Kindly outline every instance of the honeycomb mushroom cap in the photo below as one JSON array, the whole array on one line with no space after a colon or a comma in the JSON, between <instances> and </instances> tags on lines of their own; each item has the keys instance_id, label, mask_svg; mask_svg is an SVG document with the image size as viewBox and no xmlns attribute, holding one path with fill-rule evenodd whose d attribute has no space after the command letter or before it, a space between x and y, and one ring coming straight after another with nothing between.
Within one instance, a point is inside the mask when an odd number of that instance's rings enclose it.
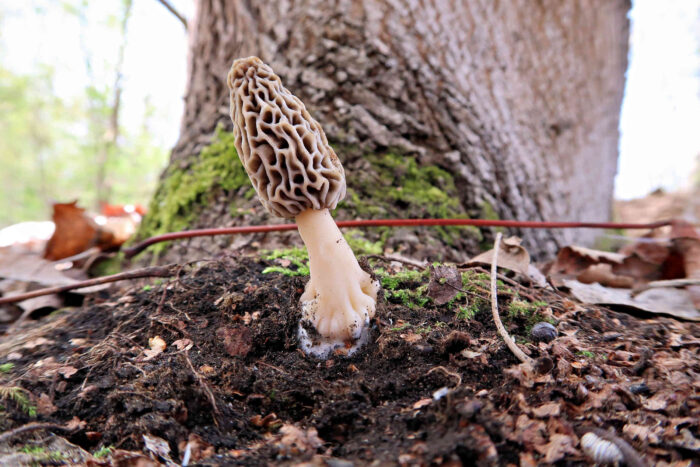
<instances>
[{"instance_id":1,"label":"honeycomb mushroom cap","mask_svg":"<svg viewBox=\"0 0 700 467\"><path fill-rule=\"evenodd\" d=\"M256 57L249 57L234 61L227 80L230 91L231 113L238 154L263 204L268 211L280 217L291 218L308 209L333 209L344 196L346 189L344 171L341 164L333 150L329 145L325 134L319 123L312 118L301 101L283 86L280 79L269 66Z\"/></svg>"}]
</instances>

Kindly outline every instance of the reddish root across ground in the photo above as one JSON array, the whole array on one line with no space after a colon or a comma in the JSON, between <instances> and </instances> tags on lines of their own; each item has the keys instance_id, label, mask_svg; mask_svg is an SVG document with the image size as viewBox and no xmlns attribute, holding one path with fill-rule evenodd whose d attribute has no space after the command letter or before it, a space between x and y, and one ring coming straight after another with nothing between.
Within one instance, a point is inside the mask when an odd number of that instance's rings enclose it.
<instances>
[{"instance_id":1,"label":"reddish root across ground","mask_svg":"<svg viewBox=\"0 0 700 467\"><path fill-rule=\"evenodd\" d=\"M677 221L670 220L651 223L622 223L600 222L560 222L466 219L370 219L364 220L338 221L337 225L341 228L350 227L380 227L384 226L393 227L418 226L468 226L491 227L540 228L586 228L609 229L652 229L672 225ZM129 248L124 249L125 258L131 258L153 244L166 241L203 236L244 234L267 232L297 230L297 224L279 224L277 225L242 226L237 227L202 229L169 233L151 237Z\"/></svg>"}]
</instances>

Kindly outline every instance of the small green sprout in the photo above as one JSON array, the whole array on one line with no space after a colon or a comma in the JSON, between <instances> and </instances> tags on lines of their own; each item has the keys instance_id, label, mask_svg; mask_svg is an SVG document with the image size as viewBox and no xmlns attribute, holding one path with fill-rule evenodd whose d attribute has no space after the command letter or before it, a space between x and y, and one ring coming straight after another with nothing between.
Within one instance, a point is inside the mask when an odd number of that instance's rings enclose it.
<instances>
[{"instance_id":1,"label":"small green sprout","mask_svg":"<svg viewBox=\"0 0 700 467\"><path fill-rule=\"evenodd\" d=\"M110 455L114 449L114 445L110 445L108 446L104 446L98 450L94 453L93 452L93 457L98 458L106 457Z\"/></svg>"},{"instance_id":2,"label":"small green sprout","mask_svg":"<svg viewBox=\"0 0 700 467\"><path fill-rule=\"evenodd\" d=\"M472 306L458 306L457 318L464 320L470 320L474 319L475 315L479 311L478 307Z\"/></svg>"},{"instance_id":3,"label":"small green sprout","mask_svg":"<svg viewBox=\"0 0 700 467\"><path fill-rule=\"evenodd\" d=\"M0 399L8 399L14 401L17 406L26 414L30 417L36 417L36 406L32 404L31 400L28 396L29 392L22 388L17 386L0 386Z\"/></svg>"},{"instance_id":4,"label":"small green sprout","mask_svg":"<svg viewBox=\"0 0 700 467\"><path fill-rule=\"evenodd\" d=\"M269 260L281 259L287 261L297 269L291 269L287 267L277 266L272 266L265 268L261 273L266 274L277 272L287 276L309 276L310 272L308 264L308 251L304 248L292 247L294 248L273 251L263 256L264 259Z\"/></svg>"}]
</instances>

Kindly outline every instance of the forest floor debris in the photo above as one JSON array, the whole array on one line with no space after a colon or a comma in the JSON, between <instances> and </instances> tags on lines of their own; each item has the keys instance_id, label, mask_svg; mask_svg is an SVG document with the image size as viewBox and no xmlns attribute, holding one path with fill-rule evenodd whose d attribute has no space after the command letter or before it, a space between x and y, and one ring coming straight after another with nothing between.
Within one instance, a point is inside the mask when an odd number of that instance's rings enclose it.
<instances>
[{"instance_id":1,"label":"forest floor debris","mask_svg":"<svg viewBox=\"0 0 700 467\"><path fill-rule=\"evenodd\" d=\"M371 266L384 286L369 346L351 358L337 356L325 361L312 360L297 349L296 332L300 314L298 302L306 278L263 270L279 264L277 260L225 258L188 265L175 280L145 279L136 284L119 284L88 297L81 307L63 309L39 320L26 322L0 340L0 386L23 388L34 411L10 399L1 400L0 431L6 432L34 422L64 426L75 417L85 425L75 433L39 431L0 443L0 462L31 455L39 463L59 463L50 444L59 439L74 447L71 458L90 465L160 465L168 462L212 465L310 462L314 465L335 465L342 460L361 465L375 461L398 465L465 462L483 465L591 464L579 441L592 427L606 430L625 441L650 465L684 465L700 459L700 387L699 324L661 316L637 316L592 305L582 305L553 290L526 287L508 277L498 278L498 298L504 324L524 352L537 361L534 372L525 371L498 335L490 312L488 272L477 268L458 268L462 291L437 305L428 293L430 282L448 282L435 277L438 267L413 272L408 265L378 261ZM558 337L549 342L535 341L529 333L537 322L549 322L557 327Z\"/></svg>"}]
</instances>

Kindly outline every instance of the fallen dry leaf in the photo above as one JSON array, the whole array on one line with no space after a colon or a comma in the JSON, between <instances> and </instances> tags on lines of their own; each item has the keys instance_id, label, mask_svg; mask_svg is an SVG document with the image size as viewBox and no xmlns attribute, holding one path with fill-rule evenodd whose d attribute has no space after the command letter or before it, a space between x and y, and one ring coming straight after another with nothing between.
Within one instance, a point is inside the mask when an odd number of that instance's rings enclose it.
<instances>
[{"instance_id":1,"label":"fallen dry leaf","mask_svg":"<svg viewBox=\"0 0 700 467\"><path fill-rule=\"evenodd\" d=\"M680 439L676 439L674 444L685 449L700 453L700 440L694 436L688 428L685 428L680 431L681 435Z\"/></svg>"},{"instance_id":2,"label":"fallen dry leaf","mask_svg":"<svg viewBox=\"0 0 700 467\"><path fill-rule=\"evenodd\" d=\"M314 427L304 430L292 424L284 424L279 431L281 437L276 445L279 451L287 455L297 454L309 451L314 452L323 445L323 441L318 436L317 430Z\"/></svg>"},{"instance_id":3,"label":"fallen dry leaf","mask_svg":"<svg viewBox=\"0 0 700 467\"><path fill-rule=\"evenodd\" d=\"M203 365L199 367L199 372L205 376L209 376L213 375L216 371L212 366L208 365Z\"/></svg>"},{"instance_id":4,"label":"fallen dry leaf","mask_svg":"<svg viewBox=\"0 0 700 467\"><path fill-rule=\"evenodd\" d=\"M69 277L57 269L55 264L42 258L36 254L22 254L7 248L0 248L0 278L5 278L13 283L3 281L3 296L10 296L36 289L29 284L38 284L42 286L58 286L71 285L87 277L83 272L70 270L74 277ZM46 297L39 297L18 303L26 310L36 309L47 306L52 306L58 303L58 307L62 306L62 301L54 302L56 295L50 295ZM110 283L72 290L73 293L92 293L109 288ZM10 292L4 292L12 288Z\"/></svg>"},{"instance_id":5,"label":"fallen dry leaf","mask_svg":"<svg viewBox=\"0 0 700 467\"><path fill-rule=\"evenodd\" d=\"M51 294L28 299L15 303L24 311L25 315L44 308L51 309L56 309L62 307L64 302L62 298L55 294ZM0 294L4 297L10 297L23 294L40 288L35 282L28 282L10 279L0 280ZM33 257L40 261L45 261L37 255ZM3 260L2 255L0 252L0 264ZM15 321L13 319L8 321Z\"/></svg>"},{"instance_id":6,"label":"fallen dry leaf","mask_svg":"<svg viewBox=\"0 0 700 467\"><path fill-rule=\"evenodd\" d=\"M55 225L54 233L47 243L43 257L48 260L55 261L72 256L82 252L93 246L112 242L112 235L99 227L91 217L86 214L84 209L77 206L77 200L70 203L57 203L53 205L53 212L52 219Z\"/></svg>"},{"instance_id":7,"label":"fallen dry leaf","mask_svg":"<svg viewBox=\"0 0 700 467\"><path fill-rule=\"evenodd\" d=\"M179 339L173 342L172 345L176 347L179 350L191 349L193 345L193 342L189 339L185 338L183 339Z\"/></svg>"},{"instance_id":8,"label":"fallen dry leaf","mask_svg":"<svg viewBox=\"0 0 700 467\"><path fill-rule=\"evenodd\" d=\"M668 406L669 398L669 394L665 393L659 393L643 402L643 407L648 410L653 411L659 411L664 410Z\"/></svg>"},{"instance_id":9,"label":"fallen dry leaf","mask_svg":"<svg viewBox=\"0 0 700 467\"><path fill-rule=\"evenodd\" d=\"M529 277L530 265L530 256L526 249L520 245L521 239L517 237L509 237L502 240L499 247L498 266L504 268L517 272L526 277ZM477 265L490 267L493 260L493 250L489 250L470 259L465 265L469 266Z\"/></svg>"},{"instance_id":10,"label":"fallen dry leaf","mask_svg":"<svg viewBox=\"0 0 700 467\"><path fill-rule=\"evenodd\" d=\"M81 430L84 429L87 424L87 423L76 416L75 416L65 425L67 429L73 431L77 430Z\"/></svg>"},{"instance_id":11,"label":"fallen dry leaf","mask_svg":"<svg viewBox=\"0 0 700 467\"><path fill-rule=\"evenodd\" d=\"M167 345L165 341L159 336L154 337L149 339L149 349L144 350L145 357L144 360L145 361L151 360L161 354L165 349Z\"/></svg>"},{"instance_id":12,"label":"fallen dry leaf","mask_svg":"<svg viewBox=\"0 0 700 467\"><path fill-rule=\"evenodd\" d=\"M36 410L38 414L46 416L54 413L58 409L52 402L50 398L46 393L42 393L39 397L36 403Z\"/></svg>"},{"instance_id":13,"label":"fallen dry leaf","mask_svg":"<svg viewBox=\"0 0 700 467\"><path fill-rule=\"evenodd\" d=\"M170 449L169 445L167 441L159 437L148 434L144 434L142 437L144 441L144 449L152 453L157 459L161 459L170 465L176 465L170 457Z\"/></svg>"},{"instance_id":14,"label":"fallen dry leaf","mask_svg":"<svg viewBox=\"0 0 700 467\"><path fill-rule=\"evenodd\" d=\"M534 447L534 445L542 445L546 443L544 436L546 432L546 426L544 422L529 418L526 414L521 414L516 421L515 428L508 438L512 441L518 442L523 444L530 449Z\"/></svg>"},{"instance_id":15,"label":"fallen dry leaf","mask_svg":"<svg viewBox=\"0 0 700 467\"><path fill-rule=\"evenodd\" d=\"M13 280L31 283L32 282L47 286L55 286L70 285L76 282L76 279L67 276L55 268L55 264L40 257L34 254L25 254L16 252L6 248L0 249L0 277ZM82 276L83 279L88 276Z\"/></svg>"},{"instance_id":16,"label":"fallen dry leaf","mask_svg":"<svg viewBox=\"0 0 700 467\"><path fill-rule=\"evenodd\" d=\"M682 257L685 277L691 279L700 279L700 238L696 235L692 237L675 238L673 241L674 247ZM700 309L700 285L690 285L685 287L697 309Z\"/></svg>"},{"instance_id":17,"label":"fallen dry leaf","mask_svg":"<svg viewBox=\"0 0 700 467\"><path fill-rule=\"evenodd\" d=\"M633 296L631 289L616 289L596 284L584 284L575 280L564 280L563 283L579 301L586 304L621 305L635 308L647 312L665 314L679 318L694 321L700 321L700 312L695 307L686 291L681 289L669 288L650 289Z\"/></svg>"},{"instance_id":18,"label":"fallen dry leaf","mask_svg":"<svg viewBox=\"0 0 700 467\"><path fill-rule=\"evenodd\" d=\"M216 451L213 445L205 441L199 436L193 433L192 432L189 436L187 441L181 441L178 446L179 450L183 457L188 456L189 463L197 463L214 455Z\"/></svg>"},{"instance_id":19,"label":"fallen dry leaf","mask_svg":"<svg viewBox=\"0 0 700 467\"><path fill-rule=\"evenodd\" d=\"M661 265L665 262L669 254L670 243L668 239L656 238L658 230L653 230L639 238L636 242L625 245L619 251L619 253L628 256L635 255L650 263Z\"/></svg>"},{"instance_id":20,"label":"fallen dry leaf","mask_svg":"<svg viewBox=\"0 0 700 467\"><path fill-rule=\"evenodd\" d=\"M454 298L462 287L462 283L461 276L456 267L451 265L438 265L430 267L430 279L428 287L427 294L433 301L437 305L442 305L447 303Z\"/></svg>"},{"instance_id":21,"label":"fallen dry leaf","mask_svg":"<svg viewBox=\"0 0 700 467\"><path fill-rule=\"evenodd\" d=\"M25 349L33 349L40 346L44 345L53 344L54 341L47 339L43 337L39 337L37 338L29 341L25 343L22 347Z\"/></svg>"},{"instance_id":22,"label":"fallen dry leaf","mask_svg":"<svg viewBox=\"0 0 700 467\"><path fill-rule=\"evenodd\" d=\"M518 380L521 385L529 388L534 386L535 380L530 365L524 364L518 364L504 370L504 373Z\"/></svg>"},{"instance_id":23,"label":"fallen dry leaf","mask_svg":"<svg viewBox=\"0 0 700 467\"><path fill-rule=\"evenodd\" d=\"M404 333L400 334L400 337L410 344L413 344L417 342L422 340L422 335L411 332L408 332L410 333Z\"/></svg>"},{"instance_id":24,"label":"fallen dry leaf","mask_svg":"<svg viewBox=\"0 0 700 467\"><path fill-rule=\"evenodd\" d=\"M560 249L554 262L549 268L548 272L551 274L577 275L592 265L601 263L614 264L622 264L626 256L622 254L590 249L578 246L567 246Z\"/></svg>"},{"instance_id":25,"label":"fallen dry leaf","mask_svg":"<svg viewBox=\"0 0 700 467\"><path fill-rule=\"evenodd\" d=\"M68 379L73 375L78 372L78 369L68 365L66 365L61 367L57 370L59 374L61 374L64 378Z\"/></svg>"},{"instance_id":26,"label":"fallen dry leaf","mask_svg":"<svg viewBox=\"0 0 700 467\"><path fill-rule=\"evenodd\" d=\"M565 279L576 279L584 283L591 283L595 282L612 287L631 287L632 285L660 278L662 269L661 265L644 259L634 252L627 254L607 252L576 246L567 246L559 250L556 258L547 269L550 280L555 286L560 286Z\"/></svg>"},{"instance_id":27,"label":"fallen dry leaf","mask_svg":"<svg viewBox=\"0 0 700 467\"><path fill-rule=\"evenodd\" d=\"M579 453L576 448L577 440L567 435L555 433L550 435L550 442L544 445L536 445L535 448L539 453L544 455L543 462L546 463L554 463L564 458L567 454L574 455L580 454Z\"/></svg>"},{"instance_id":28,"label":"fallen dry leaf","mask_svg":"<svg viewBox=\"0 0 700 467\"><path fill-rule=\"evenodd\" d=\"M659 436L663 432L663 428L658 424L654 427L650 427L642 425L628 423L622 429L623 433L630 439L635 440L639 440L645 443L658 444L660 439Z\"/></svg>"},{"instance_id":29,"label":"fallen dry leaf","mask_svg":"<svg viewBox=\"0 0 700 467\"><path fill-rule=\"evenodd\" d=\"M252 339L249 328L242 326L238 326L236 327L224 327L218 330L216 334L219 339L223 340L224 347L229 356L246 356L252 348Z\"/></svg>"},{"instance_id":30,"label":"fallen dry leaf","mask_svg":"<svg viewBox=\"0 0 700 467\"><path fill-rule=\"evenodd\" d=\"M605 263L600 263L589 266L577 276L577 280L585 284L598 283L605 286L620 288L630 288L634 286L635 281L632 277L617 275L613 273L612 265Z\"/></svg>"},{"instance_id":31,"label":"fallen dry leaf","mask_svg":"<svg viewBox=\"0 0 700 467\"><path fill-rule=\"evenodd\" d=\"M538 418L544 418L548 417L559 416L561 409L559 402L549 402L551 403L546 403L538 407L532 409L533 415Z\"/></svg>"}]
</instances>

